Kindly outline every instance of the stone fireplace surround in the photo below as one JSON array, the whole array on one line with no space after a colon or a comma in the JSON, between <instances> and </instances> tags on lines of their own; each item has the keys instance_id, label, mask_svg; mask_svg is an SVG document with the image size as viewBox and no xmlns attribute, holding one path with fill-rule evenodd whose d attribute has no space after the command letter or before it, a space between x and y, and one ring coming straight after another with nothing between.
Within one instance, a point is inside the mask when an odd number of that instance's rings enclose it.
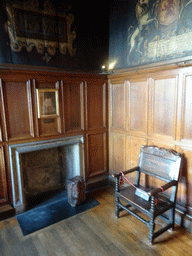
<instances>
[{"instance_id":1,"label":"stone fireplace surround","mask_svg":"<svg viewBox=\"0 0 192 256\"><path fill-rule=\"evenodd\" d=\"M63 153L63 157L65 164L64 171L66 172L64 175L65 179L78 175L84 176L84 136L73 136L71 137L61 138L27 143L10 145L9 148L9 157L11 174L11 178L13 199L13 207L15 208L16 214L18 214L25 211L27 202L26 201L26 195L24 185L24 174L22 160L23 162L23 156L32 152L41 150L41 154L44 150L46 151L48 149L61 148Z\"/></svg>"}]
</instances>

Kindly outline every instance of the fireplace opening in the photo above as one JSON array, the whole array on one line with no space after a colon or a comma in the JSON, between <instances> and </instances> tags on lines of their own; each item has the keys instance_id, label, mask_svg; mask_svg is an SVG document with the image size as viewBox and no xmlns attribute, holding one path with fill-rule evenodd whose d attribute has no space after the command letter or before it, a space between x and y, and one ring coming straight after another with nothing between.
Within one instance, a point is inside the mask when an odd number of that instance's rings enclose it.
<instances>
[{"instance_id":1,"label":"fireplace opening","mask_svg":"<svg viewBox=\"0 0 192 256\"><path fill-rule=\"evenodd\" d=\"M52 200L51 198L59 199L63 196L66 196L66 188L67 180L75 176L80 175L84 178L84 143L83 136L72 136L74 137L62 138L54 140L43 141L21 144L11 145L9 149L9 153L11 170L13 198L13 205L15 208L17 214L30 209L47 200Z\"/></svg>"},{"instance_id":2,"label":"fireplace opening","mask_svg":"<svg viewBox=\"0 0 192 256\"><path fill-rule=\"evenodd\" d=\"M62 190L66 189L66 182L67 176L73 176L73 173L68 173L65 167L66 165L64 157L65 153L65 147L56 147L58 148L53 148L35 151L26 153L21 155L21 165L23 176L23 187L25 195L26 206L26 210L36 205L49 198L56 193Z\"/></svg>"}]
</instances>

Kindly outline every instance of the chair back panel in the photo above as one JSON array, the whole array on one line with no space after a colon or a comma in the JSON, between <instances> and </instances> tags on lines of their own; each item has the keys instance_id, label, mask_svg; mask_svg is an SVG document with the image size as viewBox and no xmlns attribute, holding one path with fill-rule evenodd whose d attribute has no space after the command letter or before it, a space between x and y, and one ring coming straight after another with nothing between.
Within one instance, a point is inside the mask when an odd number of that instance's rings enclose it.
<instances>
[{"instance_id":1,"label":"chair back panel","mask_svg":"<svg viewBox=\"0 0 192 256\"><path fill-rule=\"evenodd\" d=\"M142 146L140 153L139 161L139 165L142 172L168 182L172 180L176 180L177 181L179 177L180 166L181 160L181 155L173 150L169 150L152 146Z\"/></svg>"}]
</instances>

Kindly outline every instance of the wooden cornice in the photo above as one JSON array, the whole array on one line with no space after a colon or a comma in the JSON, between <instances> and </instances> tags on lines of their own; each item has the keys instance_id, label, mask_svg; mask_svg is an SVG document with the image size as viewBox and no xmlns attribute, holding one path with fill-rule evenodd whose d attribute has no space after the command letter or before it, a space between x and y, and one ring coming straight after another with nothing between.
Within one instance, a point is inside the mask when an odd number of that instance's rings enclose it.
<instances>
[{"instance_id":1,"label":"wooden cornice","mask_svg":"<svg viewBox=\"0 0 192 256\"><path fill-rule=\"evenodd\" d=\"M109 81L118 80L118 81L125 80L131 78L137 77L142 74L142 77L145 77L145 73L148 78L150 73L151 74L152 74L165 71L171 71L175 73L182 72L180 71L184 68L188 68L190 71L192 68L192 56L187 56L189 57L175 59L173 63L173 61L166 61L157 63L153 63L144 65L136 66L124 69L114 70L112 73L108 74L108 77Z\"/></svg>"}]
</instances>

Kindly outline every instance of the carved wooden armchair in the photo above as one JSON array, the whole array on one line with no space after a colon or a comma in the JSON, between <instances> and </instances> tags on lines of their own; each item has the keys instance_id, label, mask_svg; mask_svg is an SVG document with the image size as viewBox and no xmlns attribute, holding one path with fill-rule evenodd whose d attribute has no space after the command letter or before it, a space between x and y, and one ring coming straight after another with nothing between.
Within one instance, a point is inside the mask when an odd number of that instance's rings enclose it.
<instances>
[{"instance_id":1,"label":"carved wooden armchair","mask_svg":"<svg viewBox=\"0 0 192 256\"><path fill-rule=\"evenodd\" d=\"M179 176L181 161L181 155L174 151L156 147L154 146L142 146L140 152L139 161L138 166L126 171L114 174L113 175L116 179L116 187L115 192L116 200L115 204L116 206L116 217L119 218L119 213L121 210L125 210L137 218L145 224L146 224L149 229L149 240L152 245L155 238L164 232L171 228L174 229L176 196ZM155 217L160 217L165 221L166 225L165 227L161 228L157 231L155 229ZM133 185L130 180L124 175L135 172L135 182ZM121 185L119 181L123 178L126 183L130 183L129 186ZM161 184L155 188L148 183L153 178L153 184ZM143 218L140 213L142 213L149 217L148 220ZM141 176L144 176L144 178L141 183ZM133 211L135 208L137 212Z\"/></svg>"}]
</instances>

